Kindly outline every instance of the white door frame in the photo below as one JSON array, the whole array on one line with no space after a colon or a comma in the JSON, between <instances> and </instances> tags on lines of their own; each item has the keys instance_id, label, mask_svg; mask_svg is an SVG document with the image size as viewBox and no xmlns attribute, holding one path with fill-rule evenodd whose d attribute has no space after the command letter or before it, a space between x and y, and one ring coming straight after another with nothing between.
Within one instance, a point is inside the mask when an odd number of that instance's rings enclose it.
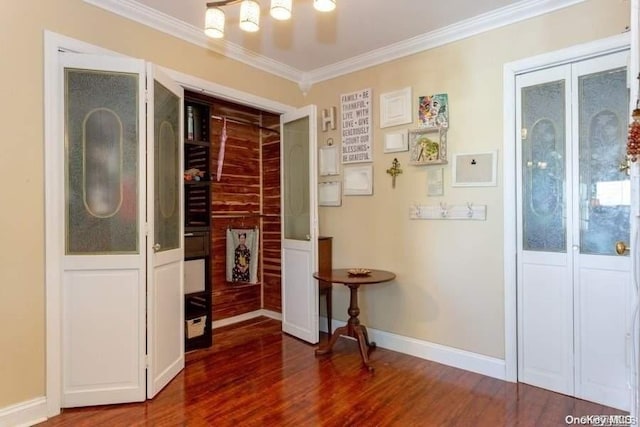
<instances>
[{"instance_id":1,"label":"white door frame","mask_svg":"<svg viewBox=\"0 0 640 427\"><path fill-rule=\"evenodd\" d=\"M505 184L503 190L504 222L504 264L505 350L505 380L517 383L517 321L516 310L517 298L516 287L517 283L516 256L517 252L516 239L516 139L518 133L515 127L516 110L515 99L515 85L516 75L545 68L591 58L597 56L627 50L630 46L630 37L628 32L615 36L505 64L503 70L503 121L504 125L503 142L503 180Z\"/></svg>"},{"instance_id":2,"label":"white door frame","mask_svg":"<svg viewBox=\"0 0 640 427\"><path fill-rule=\"evenodd\" d=\"M64 241L61 228L57 225L63 222L58 215L46 214L45 219L45 315L46 324L45 339L46 344L45 377L46 409L48 418L60 414L61 402L61 281L62 273L59 243ZM125 55L75 39L45 30L44 35L44 122L45 182L59 182L63 170L59 165L65 163L61 153L54 150L55 140L60 133L61 113L57 107L57 100L59 96L57 84L58 55L59 51L66 51L91 54L99 54L124 57ZM169 69L162 68L164 72L185 88L209 94L216 97L280 114L295 110L294 107ZM45 209L52 212L61 212L61 209L51 209L61 204L64 196L49 186L45 186Z\"/></svg>"}]
</instances>

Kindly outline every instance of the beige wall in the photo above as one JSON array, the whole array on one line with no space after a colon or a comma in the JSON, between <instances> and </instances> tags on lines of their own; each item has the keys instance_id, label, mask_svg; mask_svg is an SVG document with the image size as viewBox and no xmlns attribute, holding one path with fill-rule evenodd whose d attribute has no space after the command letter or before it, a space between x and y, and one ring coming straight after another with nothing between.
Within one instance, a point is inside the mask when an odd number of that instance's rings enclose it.
<instances>
[{"instance_id":1,"label":"beige wall","mask_svg":"<svg viewBox=\"0 0 640 427\"><path fill-rule=\"evenodd\" d=\"M0 4L0 84L4 102L0 108L3 131L0 160L0 234L3 243L0 252L0 408L45 395L45 347L43 115L43 33L46 29L135 57L146 59L189 74L290 105L318 104L320 108L339 104L339 94L371 86L376 100L380 93L412 85L414 97L425 94L448 92L451 106L450 152L488 150L502 147L502 63L622 32L628 20L628 2L605 0L592 0L572 8L314 86L305 100L294 84L227 59L76 0L6 0ZM385 172L395 155L383 154L381 146L383 131L377 128L378 104L374 103L374 197L344 197L342 208L321 208L321 233L334 236L334 266L373 266L398 272L397 281L368 288L361 296L362 320L371 327L501 358L503 354L502 207L502 181L497 187L481 189L451 189L449 165L445 169L445 196L430 200L425 197L426 168L407 166L407 153L396 153L404 169L394 191ZM413 202L436 203L442 200L451 203L475 202L489 205L487 222L427 221L408 221L408 206ZM336 317L346 320L343 297L334 297ZM321 144L328 135L339 141L339 132L320 133Z\"/></svg>"},{"instance_id":2,"label":"beige wall","mask_svg":"<svg viewBox=\"0 0 640 427\"><path fill-rule=\"evenodd\" d=\"M0 4L0 85L3 102L0 106L1 125L4 130L0 142L0 236L2 243L0 250L0 408L42 396L45 392L44 194L43 110L43 30L48 30L131 56L144 59L201 78L289 105L302 105L303 98L296 84L228 59L210 51L176 39L77 0L42 1L38 0L3 0Z\"/></svg>"},{"instance_id":3,"label":"beige wall","mask_svg":"<svg viewBox=\"0 0 640 427\"><path fill-rule=\"evenodd\" d=\"M608 0L591 0L573 7L335 79L313 86L307 101L317 104L319 109L339 105L339 94L372 87L374 96L374 196L343 196L342 207L320 207L320 231L322 235L333 236L333 267L370 267L391 270L397 274L397 280L391 283L370 286L360 293L361 321L373 328L499 358L504 358L503 204L502 160L503 128L503 64L536 55L621 33L628 24L629 3ZM379 94L412 86L415 118L418 96L448 92L450 107L449 153L481 152L499 149L498 183L497 187L463 188L451 186L451 164L444 167L444 197L426 197L426 170L437 166L410 166L408 152L385 154L383 150L383 138L386 131L417 127L417 120L411 125L379 129ZM487 204L487 220L483 222L412 220L408 218L409 207L416 202L423 204ZM345 287L334 287L334 316L346 322L347 293ZM387 171L394 157L398 158L403 170L394 189ZM340 142L339 126L335 132L319 133L319 145L323 145L328 137Z\"/></svg>"}]
</instances>

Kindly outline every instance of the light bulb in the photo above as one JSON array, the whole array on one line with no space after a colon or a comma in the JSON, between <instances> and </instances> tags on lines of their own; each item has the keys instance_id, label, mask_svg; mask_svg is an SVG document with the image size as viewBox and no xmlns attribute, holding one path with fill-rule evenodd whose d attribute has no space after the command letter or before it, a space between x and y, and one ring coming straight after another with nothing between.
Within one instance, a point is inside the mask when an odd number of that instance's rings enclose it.
<instances>
[{"instance_id":1,"label":"light bulb","mask_svg":"<svg viewBox=\"0 0 640 427\"><path fill-rule=\"evenodd\" d=\"M336 6L336 0L314 0L314 8L319 11L326 12L328 12L334 10Z\"/></svg>"},{"instance_id":2,"label":"light bulb","mask_svg":"<svg viewBox=\"0 0 640 427\"><path fill-rule=\"evenodd\" d=\"M212 38L224 38L225 15L222 9L215 7L207 9L205 17L205 34Z\"/></svg>"},{"instance_id":3,"label":"light bulb","mask_svg":"<svg viewBox=\"0 0 640 427\"><path fill-rule=\"evenodd\" d=\"M259 26L260 8L259 4L253 0L245 0L241 3L240 14L240 21L239 25L242 30L249 32L255 32L259 30Z\"/></svg>"},{"instance_id":4,"label":"light bulb","mask_svg":"<svg viewBox=\"0 0 640 427\"><path fill-rule=\"evenodd\" d=\"M279 20L287 20L291 18L292 0L272 0L271 3L270 13L273 18Z\"/></svg>"}]
</instances>

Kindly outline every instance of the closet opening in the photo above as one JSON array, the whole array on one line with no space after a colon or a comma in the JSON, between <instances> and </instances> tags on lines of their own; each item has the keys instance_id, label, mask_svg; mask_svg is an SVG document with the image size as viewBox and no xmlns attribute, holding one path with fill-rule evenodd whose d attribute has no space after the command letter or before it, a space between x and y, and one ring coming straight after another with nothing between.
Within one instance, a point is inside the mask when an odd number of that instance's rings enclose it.
<instances>
[{"instance_id":1,"label":"closet opening","mask_svg":"<svg viewBox=\"0 0 640 427\"><path fill-rule=\"evenodd\" d=\"M185 250L190 237L196 233L208 234L206 262L205 291L201 292L212 329L238 316L249 316L263 310L278 316L282 313L281 280L281 194L280 171L280 115L213 97L206 94L185 90ZM190 319L189 303L190 294L186 294L185 319ZM188 171L200 175L197 182L187 177ZM192 349L186 336L187 349Z\"/></svg>"}]
</instances>

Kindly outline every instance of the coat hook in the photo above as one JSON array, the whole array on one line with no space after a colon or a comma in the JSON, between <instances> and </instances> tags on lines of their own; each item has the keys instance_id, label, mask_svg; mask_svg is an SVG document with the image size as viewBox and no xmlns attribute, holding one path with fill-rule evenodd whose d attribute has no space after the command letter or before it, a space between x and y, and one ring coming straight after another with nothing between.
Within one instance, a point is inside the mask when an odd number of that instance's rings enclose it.
<instances>
[{"instance_id":1,"label":"coat hook","mask_svg":"<svg viewBox=\"0 0 640 427\"><path fill-rule=\"evenodd\" d=\"M476 165L477 164L476 159L472 159L471 164L472 165Z\"/></svg>"},{"instance_id":2,"label":"coat hook","mask_svg":"<svg viewBox=\"0 0 640 427\"><path fill-rule=\"evenodd\" d=\"M440 214L442 218L444 218L448 216L448 211L446 203L440 202L440 207L441 211Z\"/></svg>"}]
</instances>

